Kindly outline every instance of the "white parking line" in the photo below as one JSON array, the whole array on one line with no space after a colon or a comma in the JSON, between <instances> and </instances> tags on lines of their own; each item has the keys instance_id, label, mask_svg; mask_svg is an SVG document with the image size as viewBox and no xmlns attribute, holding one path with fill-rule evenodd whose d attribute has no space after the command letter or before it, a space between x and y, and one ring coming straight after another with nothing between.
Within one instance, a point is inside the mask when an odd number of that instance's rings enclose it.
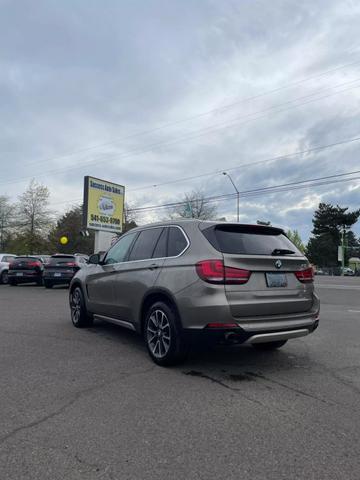
<instances>
[{"instance_id":1,"label":"white parking line","mask_svg":"<svg viewBox=\"0 0 360 480\"><path fill-rule=\"evenodd\" d=\"M355 313L360 313L360 310L353 310L349 309L348 312Z\"/></svg>"}]
</instances>

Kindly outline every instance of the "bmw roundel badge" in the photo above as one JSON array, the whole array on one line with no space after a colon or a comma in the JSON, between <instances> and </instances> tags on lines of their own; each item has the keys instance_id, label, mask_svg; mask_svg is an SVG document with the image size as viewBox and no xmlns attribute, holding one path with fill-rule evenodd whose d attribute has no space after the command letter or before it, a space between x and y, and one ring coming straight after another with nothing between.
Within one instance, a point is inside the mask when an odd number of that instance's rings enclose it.
<instances>
[{"instance_id":1,"label":"bmw roundel badge","mask_svg":"<svg viewBox=\"0 0 360 480\"><path fill-rule=\"evenodd\" d=\"M275 265L276 268L279 269L281 268L282 264L281 260L276 260Z\"/></svg>"}]
</instances>

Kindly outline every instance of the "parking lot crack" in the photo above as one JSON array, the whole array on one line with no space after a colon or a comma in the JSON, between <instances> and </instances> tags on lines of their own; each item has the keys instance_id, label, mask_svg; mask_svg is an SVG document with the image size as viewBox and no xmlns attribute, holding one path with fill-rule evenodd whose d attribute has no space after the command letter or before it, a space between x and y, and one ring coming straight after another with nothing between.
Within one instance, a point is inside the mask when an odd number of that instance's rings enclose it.
<instances>
[{"instance_id":1,"label":"parking lot crack","mask_svg":"<svg viewBox=\"0 0 360 480\"><path fill-rule=\"evenodd\" d=\"M104 386L104 384L101 385L97 385L81 390L75 394L73 398L63 405L57 410L29 423L18 427L14 429L10 432L0 438L0 445L18 433L38 426L52 419L61 414L68 408L76 402L82 397Z\"/></svg>"},{"instance_id":2,"label":"parking lot crack","mask_svg":"<svg viewBox=\"0 0 360 480\"><path fill-rule=\"evenodd\" d=\"M147 373L155 368L155 366L139 371L135 372L124 372L117 375L116 379L115 379L85 388L75 393L71 399L56 410L24 425L15 428L11 431L1 437L0 438L0 445L4 443L13 437L20 432L28 430L38 426L60 415L79 400L79 399L105 387L106 386L117 382L123 378L127 377L136 376L142 374Z\"/></svg>"},{"instance_id":3,"label":"parking lot crack","mask_svg":"<svg viewBox=\"0 0 360 480\"><path fill-rule=\"evenodd\" d=\"M246 374L257 378L265 380L269 382L283 387L293 392L310 398L321 402L328 405L335 405L335 403L333 402L329 402L321 398L311 394L303 391L303 390L293 387L287 384L267 377L261 374L256 373L252 372L246 372Z\"/></svg>"},{"instance_id":4,"label":"parking lot crack","mask_svg":"<svg viewBox=\"0 0 360 480\"><path fill-rule=\"evenodd\" d=\"M230 386L220 380L208 375L198 371L193 370L186 372L182 372L186 375L198 377L208 380L211 382L216 384L226 389L233 391L242 396L246 399L251 402L267 408L263 403L250 397L246 395L238 388Z\"/></svg>"}]
</instances>

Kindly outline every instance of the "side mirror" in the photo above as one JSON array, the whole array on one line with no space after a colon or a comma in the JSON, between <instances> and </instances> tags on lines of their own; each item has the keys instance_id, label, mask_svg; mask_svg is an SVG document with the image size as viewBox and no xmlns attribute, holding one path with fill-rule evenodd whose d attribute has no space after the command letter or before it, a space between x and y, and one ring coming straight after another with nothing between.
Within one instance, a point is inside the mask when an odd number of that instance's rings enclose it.
<instances>
[{"instance_id":1,"label":"side mirror","mask_svg":"<svg viewBox=\"0 0 360 480\"><path fill-rule=\"evenodd\" d=\"M92 264L97 265L100 263L101 259L100 254L96 253L91 255L90 256L88 260L88 264Z\"/></svg>"}]
</instances>

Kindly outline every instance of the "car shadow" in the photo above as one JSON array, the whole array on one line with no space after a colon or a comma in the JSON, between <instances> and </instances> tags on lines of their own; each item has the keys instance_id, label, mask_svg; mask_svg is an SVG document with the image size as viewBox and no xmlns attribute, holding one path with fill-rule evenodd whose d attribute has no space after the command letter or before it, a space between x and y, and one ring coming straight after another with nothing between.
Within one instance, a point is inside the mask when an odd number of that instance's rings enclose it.
<instances>
[{"instance_id":1,"label":"car shadow","mask_svg":"<svg viewBox=\"0 0 360 480\"><path fill-rule=\"evenodd\" d=\"M289 343L281 349L268 352L261 352L248 345L232 345L208 347L196 345L192 346L185 362L170 368L176 371L189 376L212 378L214 372L217 378L221 378L233 381L251 381L284 371L298 370L299 367L310 368L311 360L304 352L295 354ZM127 345L144 355L148 355L146 347L141 336L135 332L109 323L96 320L93 328L89 329L93 334L112 341Z\"/></svg>"}]
</instances>

